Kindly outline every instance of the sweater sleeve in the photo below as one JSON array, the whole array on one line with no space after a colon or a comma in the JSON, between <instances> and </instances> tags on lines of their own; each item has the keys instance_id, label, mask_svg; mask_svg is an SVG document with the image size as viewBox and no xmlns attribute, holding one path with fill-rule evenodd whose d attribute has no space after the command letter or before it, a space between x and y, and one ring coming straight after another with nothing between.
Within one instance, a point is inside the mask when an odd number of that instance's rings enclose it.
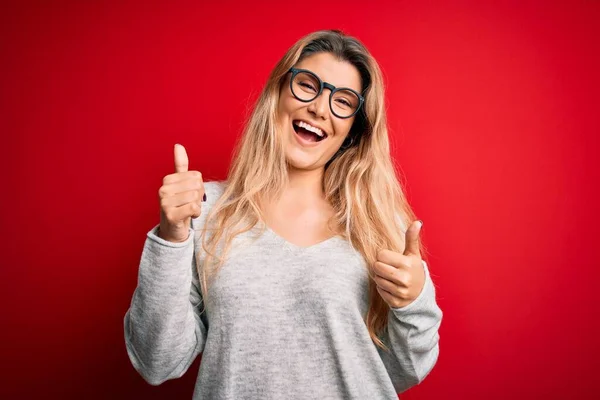
<instances>
[{"instance_id":1,"label":"sweater sleeve","mask_svg":"<svg viewBox=\"0 0 600 400\"><path fill-rule=\"evenodd\" d=\"M196 238L201 233L194 227L202 224L211 204L215 202L217 195L217 187L212 183L204 183L208 199L200 217L193 219L187 240L179 243L167 241L157 235L159 225L154 226L147 234L142 253L139 268L137 286L133 294L130 306L124 317L124 330L127 353L134 367L146 381L152 385L158 385L167 380L181 377L204 348L209 327L206 312L202 312L204 308L196 266Z\"/></svg>"},{"instance_id":2,"label":"sweater sleeve","mask_svg":"<svg viewBox=\"0 0 600 400\"><path fill-rule=\"evenodd\" d=\"M380 338L391 351L386 353L382 348L376 347L379 353L395 388L397 393L401 393L422 382L433 368L439 355L439 335L438 331L441 324L443 314L436 302L435 288L429 272L427 263L423 261L426 277L423 289L417 298L411 303L403 307L396 308L390 307L388 318L388 323Z\"/></svg>"}]
</instances>

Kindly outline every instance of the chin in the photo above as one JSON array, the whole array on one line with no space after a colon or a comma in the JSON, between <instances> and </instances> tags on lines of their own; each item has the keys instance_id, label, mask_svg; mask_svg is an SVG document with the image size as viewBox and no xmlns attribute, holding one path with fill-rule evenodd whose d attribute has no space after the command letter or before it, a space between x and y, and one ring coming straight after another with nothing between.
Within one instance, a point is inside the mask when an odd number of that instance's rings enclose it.
<instances>
[{"instance_id":1,"label":"chin","mask_svg":"<svg viewBox=\"0 0 600 400\"><path fill-rule=\"evenodd\" d=\"M313 155L307 154L298 149L291 149L289 148L285 150L286 156L286 160L288 164L292 167L296 169L311 170L320 168L322 166L318 164L319 160Z\"/></svg>"}]
</instances>

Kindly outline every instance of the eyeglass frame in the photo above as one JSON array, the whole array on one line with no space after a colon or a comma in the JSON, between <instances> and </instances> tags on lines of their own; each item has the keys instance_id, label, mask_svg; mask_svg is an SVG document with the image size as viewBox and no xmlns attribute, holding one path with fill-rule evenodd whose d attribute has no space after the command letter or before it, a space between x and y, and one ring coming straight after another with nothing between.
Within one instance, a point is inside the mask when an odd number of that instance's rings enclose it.
<instances>
[{"instance_id":1,"label":"eyeglass frame","mask_svg":"<svg viewBox=\"0 0 600 400\"><path fill-rule=\"evenodd\" d=\"M333 85L327 82L322 81L315 73L309 70L305 69L300 69L292 67L287 71L292 73L290 80L290 89L294 97L298 100L302 102L308 103L313 101L320 96L325 88L330 90L329 102L329 106L331 111L337 118L344 119L350 118L356 115L363 105L364 101L364 97L355 90L350 88L345 87L341 87L337 88ZM309 100L304 100L300 98L294 93L293 86L293 82L296 75L302 72L307 73L315 77L320 84L320 88L318 92L313 99ZM347 116L341 116L336 113L333 109L332 104L332 100L334 93L341 90L347 90L357 95L359 103L355 111L351 115Z\"/></svg>"}]
</instances>

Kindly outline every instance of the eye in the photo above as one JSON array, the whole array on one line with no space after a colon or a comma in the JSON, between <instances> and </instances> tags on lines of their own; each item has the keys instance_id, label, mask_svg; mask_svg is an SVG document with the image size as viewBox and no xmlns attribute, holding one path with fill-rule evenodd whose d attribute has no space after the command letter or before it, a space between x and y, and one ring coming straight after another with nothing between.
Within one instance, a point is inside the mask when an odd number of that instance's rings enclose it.
<instances>
[{"instance_id":1,"label":"eye","mask_svg":"<svg viewBox=\"0 0 600 400\"><path fill-rule=\"evenodd\" d=\"M298 84L302 87L310 90L316 92L316 89L312 83L307 81L298 82L300 83Z\"/></svg>"},{"instance_id":2,"label":"eye","mask_svg":"<svg viewBox=\"0 0 600 400\"><path fill-rule=\"evenodd\" d=\"M351 107L351 103L347 100L343 98L336 98L335 101L340 104L346 107Z\"/></svg>"}]
</instances>

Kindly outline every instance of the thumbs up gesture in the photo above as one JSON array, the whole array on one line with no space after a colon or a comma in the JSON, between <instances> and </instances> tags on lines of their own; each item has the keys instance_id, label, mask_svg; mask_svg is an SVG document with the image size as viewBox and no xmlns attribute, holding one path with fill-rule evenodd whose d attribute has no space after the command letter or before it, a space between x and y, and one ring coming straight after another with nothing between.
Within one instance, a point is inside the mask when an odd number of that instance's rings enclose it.
<instances>
[{"instance_id":1,"label":"thumbs up gesture","mask_svg":"<svg viewBox=\"0 0 600 400\"><path fill-rule=\"evenodd\" d=\"M163 185L159 188L160 214L160 223L158 232L158 236L166 240L173 242L182 242L188 239L191 218L198 218L201 214L201 202L206 201L206 197L202 178L202 174L198 171L188 171L188 166L189 162L185 148L177 143L174 148L175 173L167 175L163 178Z\"/></svg>"},{"instance_id":2,"label":"thumbs up gesture","mask_svg":"<svg viewBox=\"0 0 600 400\"><path fill-rule=\"evenodd\" d=\"M404 254L385 249L378 252L377 256L377 260L374 264L375 276L375 281L377 285L377 291L388 305L393 308L397 308L405 306L409 304L416 299L423 289L425 281L425 273L421 257L419 246L419 238L422 222L415 220L407 230L405 240L406 244Z\"/></svg>"}]
</instances>

